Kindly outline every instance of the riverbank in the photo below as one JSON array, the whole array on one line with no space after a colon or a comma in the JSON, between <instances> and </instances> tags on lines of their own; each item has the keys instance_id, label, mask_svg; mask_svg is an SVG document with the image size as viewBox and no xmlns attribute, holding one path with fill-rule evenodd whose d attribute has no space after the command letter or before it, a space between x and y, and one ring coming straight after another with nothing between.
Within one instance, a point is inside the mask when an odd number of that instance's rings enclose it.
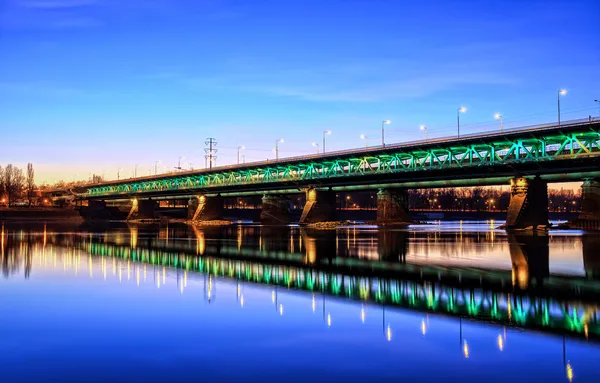
<instances>
[{"instance_id":1,"label":"riverbank","mask_svg":"<svg viewBox=\"0 0 600 383\"><path fill-rule=\"evenodd\" d=\"M14 207L10 208L0 208L0 221L59 221L63 222L67 221L72 222L82 222L83 220L77 210L66 208L40 207Z\"/></svg>"}]
</instances>

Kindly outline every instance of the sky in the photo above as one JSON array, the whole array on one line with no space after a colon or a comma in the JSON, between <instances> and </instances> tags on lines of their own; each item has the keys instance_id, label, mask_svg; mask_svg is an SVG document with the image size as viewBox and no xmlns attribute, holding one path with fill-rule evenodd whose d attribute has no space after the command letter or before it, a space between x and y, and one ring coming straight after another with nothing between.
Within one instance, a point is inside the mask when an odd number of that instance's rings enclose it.
<instances>
[{"instance_id":1,"label":"sky","mask_svg":"<svg viewBox=\"0 0 600 383\"><path fill-rule=\"evenodd\" d=\"M600 115L600 59L600 2L593 0L547 1L451 1L341 0L1 0L0 5L0 165L34 163L38 183L87 179L94 173L113 179L133 176L137 164L137 176L152 173L158 160L158 171L172 170L181 158L181 167L203 168L206 137L214 137L218 141L217 165L236 163L238 145L247 162L273 158L276 139L285 139L279 146L281 157L314 153L313 141L322 145L322 131L333 131L327 138L327 151L359 147L367 143L359 137L365 133L371 146L381 142L381 120L392 120L386 127L386 144L425 138L419 125L427 125L429 138L456 134L456 108L466 106L468 111L461 115L461 131L465 133L499 129L494 113L502 113L505 128L557 121L557 89L569 90L561 100L562 120Z\"/></svg>"}]
</instances>

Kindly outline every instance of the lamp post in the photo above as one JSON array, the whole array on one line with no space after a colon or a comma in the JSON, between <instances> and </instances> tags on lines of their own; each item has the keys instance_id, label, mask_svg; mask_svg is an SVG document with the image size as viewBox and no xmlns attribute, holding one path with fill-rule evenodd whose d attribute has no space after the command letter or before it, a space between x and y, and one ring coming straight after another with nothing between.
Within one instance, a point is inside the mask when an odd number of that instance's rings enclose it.
<instances>
[{"instance_id":1,"label":"lamp post","mask_svg":"<svg viewBox=\"0 0 600 383\"><path fill-rule=\"evenodd\" d=\"M557 96L558 114L558 127L560 127L561 121L561 112L560 101L560 97L565 95L567 94L567 90L565 89L561 89L557 91Z\"/></svg>"},{"instance_id":2,"label":"lamp post","mask_svg":"<svg viewBox=\"0 0 600 383\"><path fill-rule=\"evenodd\" d=\"M284 142L283 138L279 138L281 139L276 140L275 152L276 156L276 160L280 159L279 158L279 143L283 143Z\"/></svg>"},{"instance_id":3,"label":"lamp post","mask_svg":"<svg viewBox=\"0 0 600 383\"><path fill-rule=\"evenodd\" d=\"M245 149L245 146L244 145L240 145L239 147L238 145L237 152L237 163L239 166L240 162L240 151Z\"/></svg>"},{"instance_id":4,"label":"lamp post","mask_svg":"<svg viewBox=\"0 0 600 383\"><path fill-rule=\"evenodd\" d=\"M192 164L191 162L187 164L189 165L191 171L195 170L194 169L193 166L193 162Z\"/></svg>"},{"instance_id":5,"label":"lamp post","mask_svg":"<svg viewBox=\"0 0 600 383\"><path fill-rule=\"evenodd\" d=\"M137 169L139 165L140 164L136 164L134 168L134 178L137 177Z\"/></svg>"},{"instance_id":6,"label":"lamp post","mask_svg":"<svg viewBox=\"0 0 600 383\"><path fill-rule=\"evenodd\" d=\"M315 142L314 143L313 141L312 146L316 148L316 153L318 156L319 152L319 144Z\"/></svg>"},{"instance_id":7,"label":"lamp post","mask_svg":"<svg viewBox=\"0 0 600 383\"><path fill-rule=\"evenodd\" d=\"M178 163L177 170L181 171L182 170L181 165L181 160L185 158L184 156L180 156L178 159Z\"/></svg>"},{"instance_id":8,"label":"lamp post","mask_svg":"<svg viewBox=\"0 0 600 383\"><path fill-rule=\"evenodd\" d=\"M600 108L600 100L596 100L598 99L594 100L594 102L598 103Z\"/></svg>"},{"instance_id":9,"label":"lamp post","mask_svg":"<svg viewBox=\"0 0 600 383\"><path fill-rule=\"evenodd\" d=\"M457 135L459 139L460 137L460 113L465 113L467 110L467 108L463 106L457 109Z\"/></svg>"},{"instance_id":10,"label":"lamp post","mask_svg":"<svg viewBox=\"0 0 600 383\"><path fill-rule=\"evenodd\" d=\"M325 153L326 149L326 136L332 134L332 131L330 130L326 130L324 131L323 132L323 139L322 148L322 152Z\"/></svg>"},{"instance_id":11,"label":"lamp post","mask_svg":"<svg viewBox=\"0 0 600 383\"><path fill-rule=\"evenodd\" d=\"M120 180L120 172L122 169L122 167L119 167L117 171L117 180Z\"/></svg>"},{"instance_id":12,"label":"lamp post","mask_svg":"<svg viewBox=\"0 0 600 383\"><path fill-rule=\"evenodd\" d=\"M385 147L384 130L385 125L388 125L392 122L389 120L383 120L382 123L382 146Z\"/></svg>"},{"instance_id":13,"label":"lamp post","mask_svg":"<svg viewBox=\"0 0 600 383\"><path fill-rule=\"evenodd\" d=\"M155 176L157 175L158 169L158 164L161 163L161 160L157 160L156 162L155 160Z\"/></svg>"},{"instance_id":14,"label":"lamp post","mask_svg":"<svg viewBox=\"0 0 600 383\"><path fill-rule=\"evenodd\" d=\"M368 138L365 134L361 134L360 138L364 140L365 140L365 148L368 148Z\"/></svg>"},{"instance_id":15,"label":"lamp post","mask_svg":"<svg viewBox=\"0 0 600 383\"><path fill-rule=\"evenodd\" d=\"M425 140L427 143L428 139L428 130L426 126L424 125L420 125L420 130L425 132Z\"/></svg>"},{"instance_id":16,"label":"lamp post","mask_svg":"<svg viewBox=\"0 0 600 383\"><path fill-rule=\"evenodd\" d=\"M494 116L494 117L496 120L500 120L500 130L502 133L503 129L503 117L500 113L496 113Z\"/></svg>"}]
</instances>

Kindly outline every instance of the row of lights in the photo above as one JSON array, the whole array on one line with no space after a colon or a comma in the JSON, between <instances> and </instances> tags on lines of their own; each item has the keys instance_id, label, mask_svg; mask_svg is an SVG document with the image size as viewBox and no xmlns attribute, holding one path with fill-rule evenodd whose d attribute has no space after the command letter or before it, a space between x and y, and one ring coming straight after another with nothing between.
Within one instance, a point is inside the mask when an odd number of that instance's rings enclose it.
<instances>
[{"instance_id":1,"label":"row of lights","mask_svg":"<svg viewBox=\"0 0 600 383\"><path fill-rule=\"evenodd\" d=\"M324 130L322 138L322 146L320 147L318 142L313 142L312 146L316 148L316 153L318 154L326 152L326 136L332 134L332 130ZM558 125L560 127L561 115L560 97L567 94L567 89L560 89L557 93ZM460 117L461 113L465 113L468 109L464 106L457 108L457 137L460 138ZM381 126L381 132L382 146L385 147L385 125L391 124L391 120L383 120ZM275 159L279 160L279 144L284 142L283 138L275 140L275 146L273 150L275 153ZM243 145L239 145L237 148L237 164L243 163L242 158L241 151L247 148ZM493 118L500 121L500 131L503 132L503 117L501 113L495 113ZM420 124L419 129L425 133L425 141L428 141L428 127ZM369 139L367 135L361 133L360 139L365 140L365 147L369 146L368 142ZM176 169L181 170L181 160L186 157L179 157ZM162 161L158 160L155 164L155 175L158 174L157 165ZM137 177L137 168L139 165L135 164L134 177ZM119 168L117 175L118 180L120 177L120 170L123 168ZM595 100L593 101L600 104L600 100ZM192 165L190 162L190 168Z\"/></svg>"}]
</instances>

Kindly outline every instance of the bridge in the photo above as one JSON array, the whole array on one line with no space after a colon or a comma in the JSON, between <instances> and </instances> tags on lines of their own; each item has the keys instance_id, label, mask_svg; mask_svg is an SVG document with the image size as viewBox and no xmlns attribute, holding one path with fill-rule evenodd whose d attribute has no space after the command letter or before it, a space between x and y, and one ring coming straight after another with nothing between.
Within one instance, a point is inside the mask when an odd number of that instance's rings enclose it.
<instances>
[{"instance_id":1,"label":"bridge","mask_svg":"<svg viewBox=\"0 0 600 383\"><path fill-rule=\"evenodd\" d=\"M69 234L45 232L41 235L29 235L23 232L5 237L2 249L2 264L23 259L28 274L33 266L32 255L56 257L72 257L63 264L73 267L84 265L78 257L82 255L97 258L119 260L119 270L137 268L137 278L140 278L138 265L150 265L172 270L181 270L192 275L204 275L210 278L222 277L242 283L258 284L326 295L330 297L382 304L388 306L486 321L600 341L599 295L600 285L599 280L579 277L540 275L526 270L534 264L547 262L547 258L534 260L533 248L540 250L539 243L532 243L531 237L543 240L544 236L527 235L511 239L510 256L513 261L513 271L450 268L437 266L420 266L388 261L375 261L330 257L331 252L319 253L322 248L315 247L316 242L311 232L303 232L303 242L309 245L301 251L291 252L247 249L230 245L228 240L207 246L201 230L197 229L197 241L172 241L138 237L137 228L133 227L127 242L122 237L86 232ZM214 294L209 283L206 297L209 301ZM597 255L598 245L597 240L592 251ZM9 269L16 270L15 265L6 265Z\"/></svg>"},{"instance_id":2,"label":"bridge","mask_svg":"<svg viewBox=\"0 0 600 383\"><path fill-rule=\"evenodd\" d=\"M107 182L87 186L78 196L81 201L86 201L85 214L96 217L117 217L117 210L106 208L109 201L124 201L130 204L126 218L153 218L158 201L168 199L186 200L189 208L188 218L194 220L207 220L218 219L222 216L224 197L238 197L252 195L263 195L262 220L268 222L289 222L289 209L288 194L306 193L306 203L299 223L309 223L334 220L336 202L335 191L378 190L378 223L382 225L409 222L406 189L413 188L510 184L512 197L507 218L507 228L534 228L548 225L547 182L584 181L581 221L597 226L600 219L600 122L591 119L566 121L559 126L552 124L525 127L503 131L444 138L289 158L193 171Z\"/></svg>"}]
</instances>

